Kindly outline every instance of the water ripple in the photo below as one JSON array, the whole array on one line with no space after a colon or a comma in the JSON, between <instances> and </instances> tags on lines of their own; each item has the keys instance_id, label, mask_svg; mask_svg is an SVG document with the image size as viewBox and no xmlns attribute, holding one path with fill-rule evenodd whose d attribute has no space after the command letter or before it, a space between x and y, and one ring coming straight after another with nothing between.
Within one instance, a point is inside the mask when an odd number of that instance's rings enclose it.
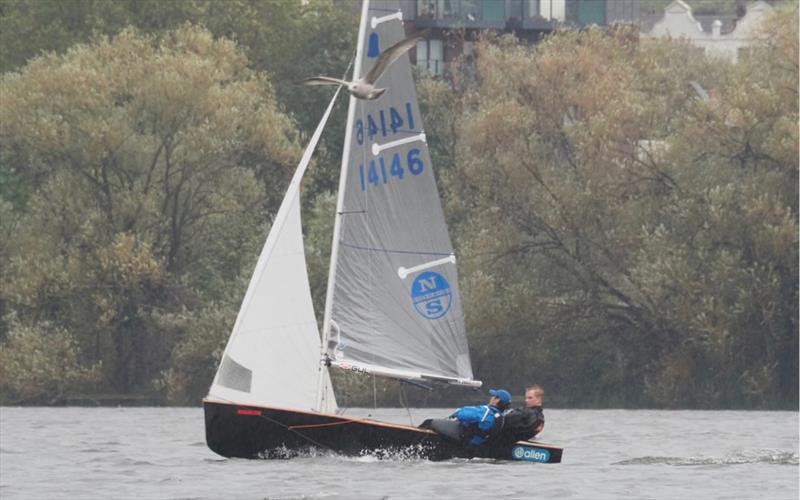
<instances>
[{"instance_id":1,"label":"water ripple","mask_svg":"<svg viewBox=\"0 0 800 500\"><path fill-rule=\"evenodd\" d=\"M5 500L54 499L104 500L111 498L182 500L250 499L367 500L386 498L408 500L457 500L475 497L490 488L492 498L527 498L534 492L547 499L639 500L673 500L677 498L767 498L771 500L798 500L798 412L770 412L610 410L548 410L548 440L566 447L564 464L554 465L461 459L439 462L417 459L412 448L397 455L370 452L356 458L319 452L296 456L284 449L287 460L224 459L206 448L203 409L182 408L28 408L19 411L2 409L0 424L0 499ZM350 412L355 416L373 415L376 419L407 423L407 409L361 409ZM448 414L452 409L411 409L417 420ZM599 422L614 422L601 433L597 434ZM609 466L612 462L639 467Z\"/></svg>"},{"instance_id":2,"label":"water ripple","mask_svg":"<svg viewBox=\"0 0 800 500\"><path fill-rule=\"evenodd\" d=\"M721 457L685 457L651 456L639 457L614 463L611 465L661 465L684 466L729 465L752 464L789 465L799 465L800 461L797 454L790 452L775 450L754 450L737 452Z\"/></svg>"}]
</instances>

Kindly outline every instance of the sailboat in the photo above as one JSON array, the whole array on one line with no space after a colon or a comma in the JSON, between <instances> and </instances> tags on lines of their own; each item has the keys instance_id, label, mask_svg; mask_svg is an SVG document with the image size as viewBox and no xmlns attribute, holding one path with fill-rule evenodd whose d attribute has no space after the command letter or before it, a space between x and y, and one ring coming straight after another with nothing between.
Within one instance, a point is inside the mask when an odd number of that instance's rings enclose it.
<instances>
[{"instance_id":1,"label":"sailboat","mask_svg":"<svg viewBox=\"0 0 800 500\"><path fill-rule=\"evenodd\" d=\"M450 384L478 387L482 384L473 377L465 331L454 252L450 242L432 168L407 53L385 70L377 84L388 90L374 101L350 97L339 187L322 335L318 333L307 274L301 226L300 183L341 88L334 94L301 159L270 229L204 406L207 444L211 450L225 457L260 458L286 458L314 450L349 455L396 453L434 460L474 456L540 462L560 462L562 449L541 443L522 442L496 447L469 448L443 438L432 430L407 425L339 415L330 375L331 369L429 384ZM367 72L382 50L405 38L398 0L364 1L352 80Z\"/></svg>"}]
</instances>

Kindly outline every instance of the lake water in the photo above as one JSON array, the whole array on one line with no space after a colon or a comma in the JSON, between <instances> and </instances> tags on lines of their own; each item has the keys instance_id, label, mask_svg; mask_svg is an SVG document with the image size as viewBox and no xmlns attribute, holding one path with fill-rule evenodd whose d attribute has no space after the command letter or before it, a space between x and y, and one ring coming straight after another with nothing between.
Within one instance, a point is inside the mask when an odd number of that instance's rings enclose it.
<instances>
[{"instance_id":1,"label":"lake water","mask_svg":"<svg viewBox=\"0 0 800 500\"><path fill-rule=\"evenodd\" d=\"M201 408L0 408L0 497L4 499L218 499L426 499L529 498L620 499L798 499L798 412L599 410L546 409L547 426L541 440L565 447L562 464L457 460L437 463L420 460L380 460L373 457L348 458L328 455L302 457L291 460L228 460L216 455L205 447L203 414ZM409 413L404 409L350 410L346 413L409 424ZM451 409L412 409L412 423L450 413Z\"/></svg>"}]
</instances>

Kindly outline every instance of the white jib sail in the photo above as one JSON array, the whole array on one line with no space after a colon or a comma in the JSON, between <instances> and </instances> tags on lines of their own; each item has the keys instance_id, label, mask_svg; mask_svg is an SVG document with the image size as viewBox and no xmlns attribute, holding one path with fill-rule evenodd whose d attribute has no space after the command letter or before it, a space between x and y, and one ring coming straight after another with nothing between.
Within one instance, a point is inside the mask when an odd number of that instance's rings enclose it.
<instances>
[{"instance_id":1,"label":"white jib sail","mask_svg":"<svg viewBox=\"0 0 800 500\"><path fill-rule=\"evenodd\" d=\"M300 183L339 93L338 88L313 135L294 174L260 255L222 359L209 392L208 398L258 406L271 406L309 410L316 408L321 345L311 297L302 236L300 206ZM329 412L336 411L336 403L326 368L323 377L323 403L318 410Z\"/></svg>"}]
</instances>

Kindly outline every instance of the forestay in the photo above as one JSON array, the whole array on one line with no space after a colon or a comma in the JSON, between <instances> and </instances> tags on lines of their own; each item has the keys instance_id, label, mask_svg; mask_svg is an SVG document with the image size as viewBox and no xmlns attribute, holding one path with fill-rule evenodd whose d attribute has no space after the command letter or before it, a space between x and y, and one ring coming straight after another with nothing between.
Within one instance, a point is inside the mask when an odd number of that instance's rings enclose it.
<instances>
[{"instance_id":1,"label":"forestay","mask_svg":"<svg viewBox=\"0 0 800 500\"><path fill-rule=\"evenodd\" d=\"M380 99L370 101L351 98L348 140L342 174L326 320L327 354L336 366L403 378L413 378L420 373L433 378L441 377L451 382L475 385L467 345L454 254L448 234L426 142L408 55L399 58L383 75L375 86L389 89ZM357 76L368 71L381 51L405 37L397 1L373 1L360 33Z\"/></svg>"}]
</instances>

